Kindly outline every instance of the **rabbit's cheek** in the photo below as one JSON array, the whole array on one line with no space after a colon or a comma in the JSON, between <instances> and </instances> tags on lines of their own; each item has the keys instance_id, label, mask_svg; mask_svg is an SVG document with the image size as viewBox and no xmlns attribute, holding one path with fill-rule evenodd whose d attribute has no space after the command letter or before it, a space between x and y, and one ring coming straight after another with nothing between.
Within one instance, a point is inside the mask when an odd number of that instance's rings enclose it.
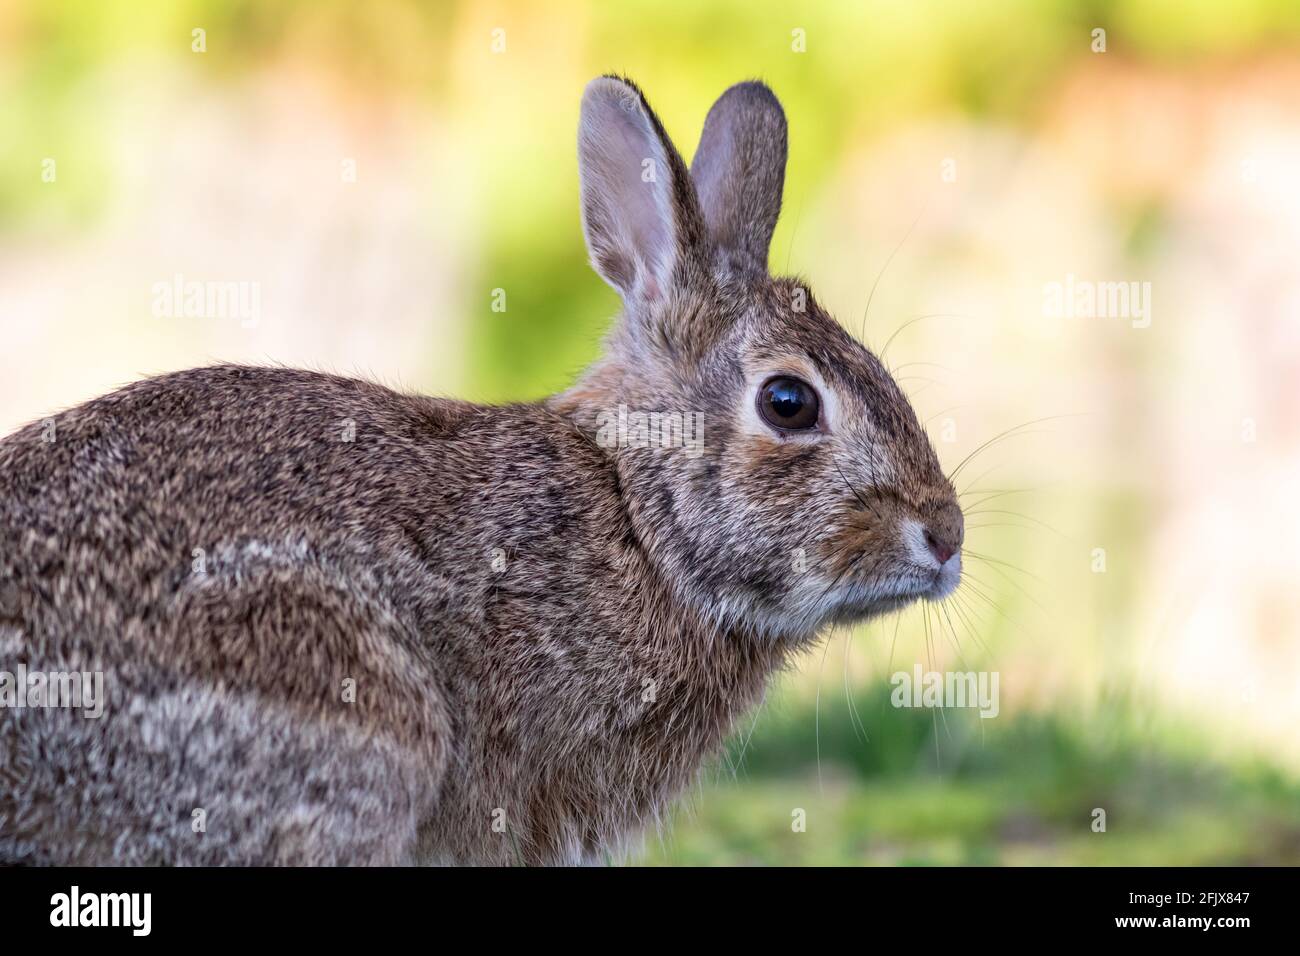
<instances>
[{"instance_id":1,"label":"rabbit's cheek","mask_svg":"<svg viewBox=\"0 0 1300 956\"><path fill-rule=\"evenodd\" d=\"M869 577L874 569L888 557L891 541L887 528L864 523L850 522L829 541L827 567L830 578L843 580L862 579Z\"/></svg>"}]
</instances>

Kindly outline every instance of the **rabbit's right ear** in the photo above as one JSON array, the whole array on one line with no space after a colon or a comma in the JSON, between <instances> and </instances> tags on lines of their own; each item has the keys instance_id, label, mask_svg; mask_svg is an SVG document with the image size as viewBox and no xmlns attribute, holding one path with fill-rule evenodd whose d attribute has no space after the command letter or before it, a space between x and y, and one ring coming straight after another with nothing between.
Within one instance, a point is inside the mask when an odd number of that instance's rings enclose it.
<instances>
[{"instance_id":1,"label":"rabbit's right ear","mask_svg":"<svg viewBox=\"0 0 1300 956\"><path fill-rule=\"evenodd\" d=\"M606 75L589 82L582 101L579 134L579 158L583 228L592 265L605 280L619 290L625 300L652 301L664 297L696 260L705 227L688 169L638 89L630 82Z\"/></svg>"}]
</instances>

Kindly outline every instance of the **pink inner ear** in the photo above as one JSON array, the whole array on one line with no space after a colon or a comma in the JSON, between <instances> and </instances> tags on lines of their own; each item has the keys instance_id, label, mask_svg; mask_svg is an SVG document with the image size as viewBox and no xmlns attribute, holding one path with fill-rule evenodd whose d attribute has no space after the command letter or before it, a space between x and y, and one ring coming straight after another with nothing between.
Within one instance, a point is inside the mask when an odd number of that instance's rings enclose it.
<instances>
[{"instance_id":1,"label":"pink inner ear","mask_svg":"<svg viewBox=\"0 0 1300 956\"><path fill-rule=\"evenodd\" d=\"M602 254L592 258L606 266L601 275L627 295L653 301L665 294L675 248L675 233L670 195L672 168L652 123L630 90L612 81L594 81L584 99L579 143L583 198L588 245ZM643 179L647 159L653 165L654 179Z\"/></svg>"}]
</instances>

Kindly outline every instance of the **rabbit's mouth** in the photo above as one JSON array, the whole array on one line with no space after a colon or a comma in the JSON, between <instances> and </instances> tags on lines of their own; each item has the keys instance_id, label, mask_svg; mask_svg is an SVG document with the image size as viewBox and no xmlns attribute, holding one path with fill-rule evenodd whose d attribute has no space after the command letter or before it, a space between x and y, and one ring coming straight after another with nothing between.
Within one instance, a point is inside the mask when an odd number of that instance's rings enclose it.
<instances>
[{"instance_id":1,"label":"rabbit's mouth","mask_svg":"<svg viewBox=\"0 0 1300 956\"><path fill-rule=\"evenodd\" d=\"M838 623L858 622L896 611L919 601L942 602L958 589L962 577L964 518L955 502L945 508L904 512L891 521L871 523L869 517L882 518L879 512L857 518L832 540L834 581L823 595L822 609Z\"/></svg>"},{"instance_id":2,"label":"rabbit's mouth","mask_svg":"<svg viewBox=\"0 0 1300 956\"><path fill-rule=\"evenodd\" d=\"M961 580L962 566L961 554L957 553L937 566L913 566L909 568L912 576L913 586L910 599L941 602L957 590Z\"/></svg>"},{"instance_id":3,"label":"rabbit's mouth","mask_svg":"<svg viewBox=\"0 0 1300 956\"><path fill-rule=\"evenodd\" d=\"M957 590L961 580L962 568L962 558L959 551L937 569L927 573L931 574L931 585L928 593L923 596L927 599L934 601L942 601Z\"/></svg>"}]
</instances>

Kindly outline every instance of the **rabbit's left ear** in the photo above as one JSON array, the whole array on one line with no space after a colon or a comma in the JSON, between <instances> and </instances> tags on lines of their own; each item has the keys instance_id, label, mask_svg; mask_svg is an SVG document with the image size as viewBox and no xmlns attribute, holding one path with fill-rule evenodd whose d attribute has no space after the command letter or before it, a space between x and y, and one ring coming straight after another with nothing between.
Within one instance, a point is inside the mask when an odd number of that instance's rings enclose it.
<instances>
[{"instance_id":1,"label":"rabbit's left ear","mask_svg":"<svg viewBox=\"0 0 1300 956\"><path fill-rule=\"evenodd\" d=\"M632 83L607 75L589 82L582 101L579 135L579 154L583 227L591 261L597 272L629 301L651 302L665 297L673 286L682 284L690 270L701 261L704 226L691 177L686 166L639 90Z\"/></svg>"},{"instance_id":2,"label":"rabbit's left ear","mask_svg":"<svg viewBox=\"0 0 1300 956\"><path fill-rule=\"evenodd\" d=\"M690 169L710 236L735 264L766 271L769 246L781 207L787 152L787 124L783 109L773 92L760 81L738 83L726 90L710 110Z\"/></svg>"}]
</instances>

